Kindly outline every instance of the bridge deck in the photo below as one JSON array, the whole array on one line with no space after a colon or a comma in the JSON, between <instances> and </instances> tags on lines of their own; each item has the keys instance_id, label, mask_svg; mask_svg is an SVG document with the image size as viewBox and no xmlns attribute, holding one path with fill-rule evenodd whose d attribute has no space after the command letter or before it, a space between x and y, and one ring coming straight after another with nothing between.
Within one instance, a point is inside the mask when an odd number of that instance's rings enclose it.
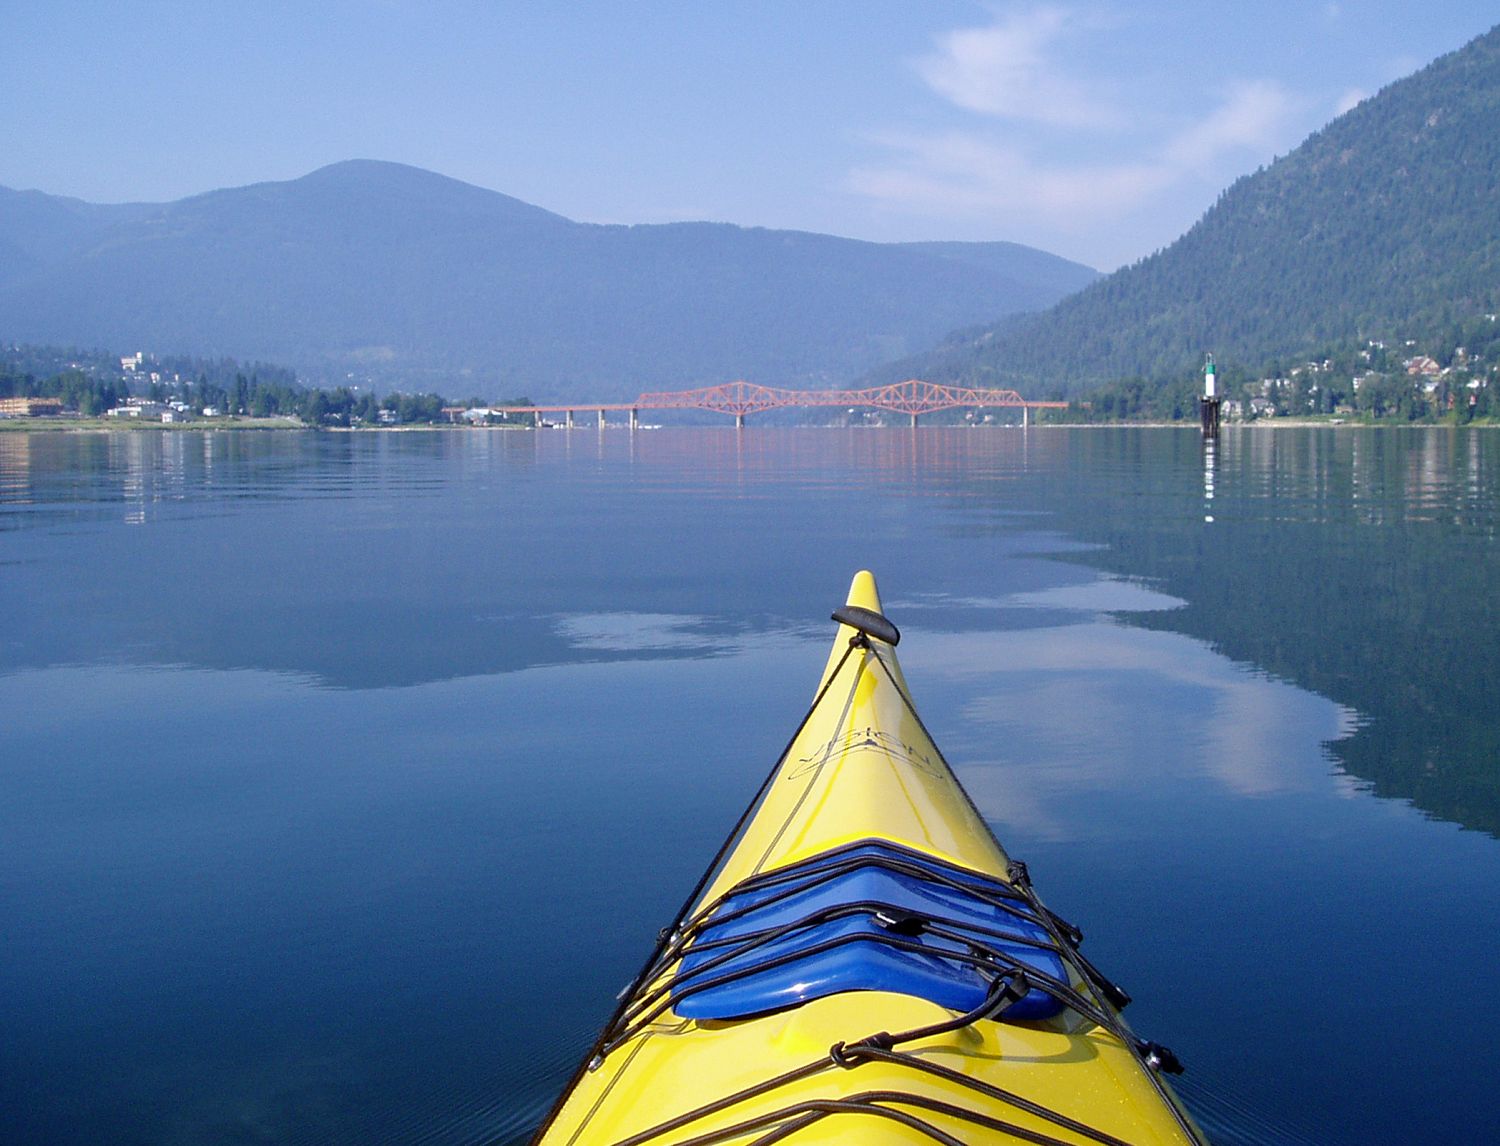
<instances>
[{"instance_id":1,"label":"bridge deck","mask_svg":"<svg viewBox=\"0 0 1500 1146\"><path fill-rule=\"evenodd\" d=\"M865 389L800 390L768 387L743 381L684 391L643 393L632 403L575 402L562 404L494 407L507 413L559 413L582 410L615 411L637 411L647 409L703 409L738 416L781 408L869 406L915 416L947 409L970 407L1067 408L1068 402L1025 400L1015 390L952 386L913 379L901 383Z\"/></svg>"}]
</instances>

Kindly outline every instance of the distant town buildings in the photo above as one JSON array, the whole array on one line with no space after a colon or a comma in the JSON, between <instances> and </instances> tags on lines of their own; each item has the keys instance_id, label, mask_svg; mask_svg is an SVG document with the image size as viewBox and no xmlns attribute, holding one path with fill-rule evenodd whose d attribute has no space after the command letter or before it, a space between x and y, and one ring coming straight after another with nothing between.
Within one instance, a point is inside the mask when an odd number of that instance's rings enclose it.
<instances>
[{"instance_id":1,"label":"distant town buildings","mask_svg":"<svg viewBox=\"0 0 1500 1146\"><path fill-rule=\"evenodd\" d=\"M187 403L179 400L157 401L132 395L113 408L104 412L107 417L126 418L173 423L191 420L196 414ZM216 416L218 412L215 407L205 407L202 413L206 416Z\"/></svg>"},{"instance_id":2,"label":"distant town buildings","mask_svg":"<svg viewBox=\"0 0 1500 1146\"><path fill-rule=\"evenodd\" d=\"M106 416L118 418L133 418L155 420L161 420L163 414L171 408L164 403L133 397L126 399L120 404L106 411Z\"/></svg>"}]
</instances>

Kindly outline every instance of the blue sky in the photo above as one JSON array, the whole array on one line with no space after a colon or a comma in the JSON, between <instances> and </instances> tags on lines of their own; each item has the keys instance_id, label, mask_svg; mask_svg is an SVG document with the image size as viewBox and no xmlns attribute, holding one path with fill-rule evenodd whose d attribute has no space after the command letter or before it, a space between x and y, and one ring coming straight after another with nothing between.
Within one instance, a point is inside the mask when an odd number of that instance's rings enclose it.
<instances>
[{"instance_id":1,"label":"blue sky","mask_svg":"<svg viewBox=\"0 0 1500 1146\"><path fill-rule=\"evenodd\" d=\"M343 158L400 160L496 190L585 222L647 222L698 219L811 230L875 240L1000 239L1028 243L1109 271L1171 242L1237 177L1271 161L1360 99L1489 29L1497 17L1493 2L1202 3L1128 2L1029 4L889 0L505 3L385 0L329 3L85 3L0 0L0 184L105 202L169 200L224 186L293 178Z\"/></svg>"}]
</instances>

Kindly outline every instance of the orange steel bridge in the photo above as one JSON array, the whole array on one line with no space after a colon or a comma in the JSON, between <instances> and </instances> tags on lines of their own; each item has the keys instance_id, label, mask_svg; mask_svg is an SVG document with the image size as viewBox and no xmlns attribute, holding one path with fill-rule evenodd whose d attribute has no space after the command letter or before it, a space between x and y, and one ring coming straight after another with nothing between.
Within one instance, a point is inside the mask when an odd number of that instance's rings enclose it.
<instances>
[{"instance_id":1,"label":"orange steel bridge","mask_svg":"<svg viewBox=\"0 0 1500 1146\"><path fill-rule=\"evenodd\" d=\"M520 414L564 413L571 428L576 410L598 410L599 425L604 426L606 411L629 411L631 427L637 426L640 409L699 409L734 415L737 426L743 426L747 414L793 407L872 407L909 415L914 427L920 415L948 409L971 407L1020 407L1025 425L1033 408L1067 408L1067 402L1025 400L1014 390L953 386L914 379L867 389L802 390L768 387L742 380L686 391L642 393L633 403L574 402L569 404L497 407L497 411Z\"/></svg>"}]
</instances>

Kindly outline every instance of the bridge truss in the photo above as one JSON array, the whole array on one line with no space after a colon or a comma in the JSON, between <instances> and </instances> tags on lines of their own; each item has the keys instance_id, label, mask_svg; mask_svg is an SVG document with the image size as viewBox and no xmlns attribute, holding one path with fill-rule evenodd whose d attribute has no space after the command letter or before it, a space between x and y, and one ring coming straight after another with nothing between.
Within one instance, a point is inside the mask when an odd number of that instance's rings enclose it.
<instances>
[{"instance_id":1,"label":"bridge truss","mask_svg":"<svg viewBox=\"0 0 1500 1146\"><path fill-rule=\"evenodd\" d=\"M908 415L915 424L919 415L957 408L1013 407L1027 411L1038 408L1066 408L1066 402L1028 401L1014 390L955 386L913 379L902 382L864 389L803 390L769 387L741 380L702 388L680 391L643 393L632 403L605 404L585 402L506 408L507 413L533 413L568 412L583 409L599 409L601 421L605 410L630 410L633 423L638 410L697 409L733 415L740 425L748 414L794 407L871 407Z\"/></svg>"},{"instance_id":2,"label":"bridge truss","mask_svg":"<svg viewBox=\"0 0 1500 1146\"><path fill-rule=\"evenodd\" d=\"M1014 390L957 387L914 379L867 389L798 390L767 387L742 380L694 390L642 394L635 404L640 408L667 409L706 409L739 416L767 410L794 407L837 407L868 406L914 416L946 409L966 407L1023 407L1049 406L1066 407L1066 403L1027 402Z\"/></svg>"}]
</instances>

